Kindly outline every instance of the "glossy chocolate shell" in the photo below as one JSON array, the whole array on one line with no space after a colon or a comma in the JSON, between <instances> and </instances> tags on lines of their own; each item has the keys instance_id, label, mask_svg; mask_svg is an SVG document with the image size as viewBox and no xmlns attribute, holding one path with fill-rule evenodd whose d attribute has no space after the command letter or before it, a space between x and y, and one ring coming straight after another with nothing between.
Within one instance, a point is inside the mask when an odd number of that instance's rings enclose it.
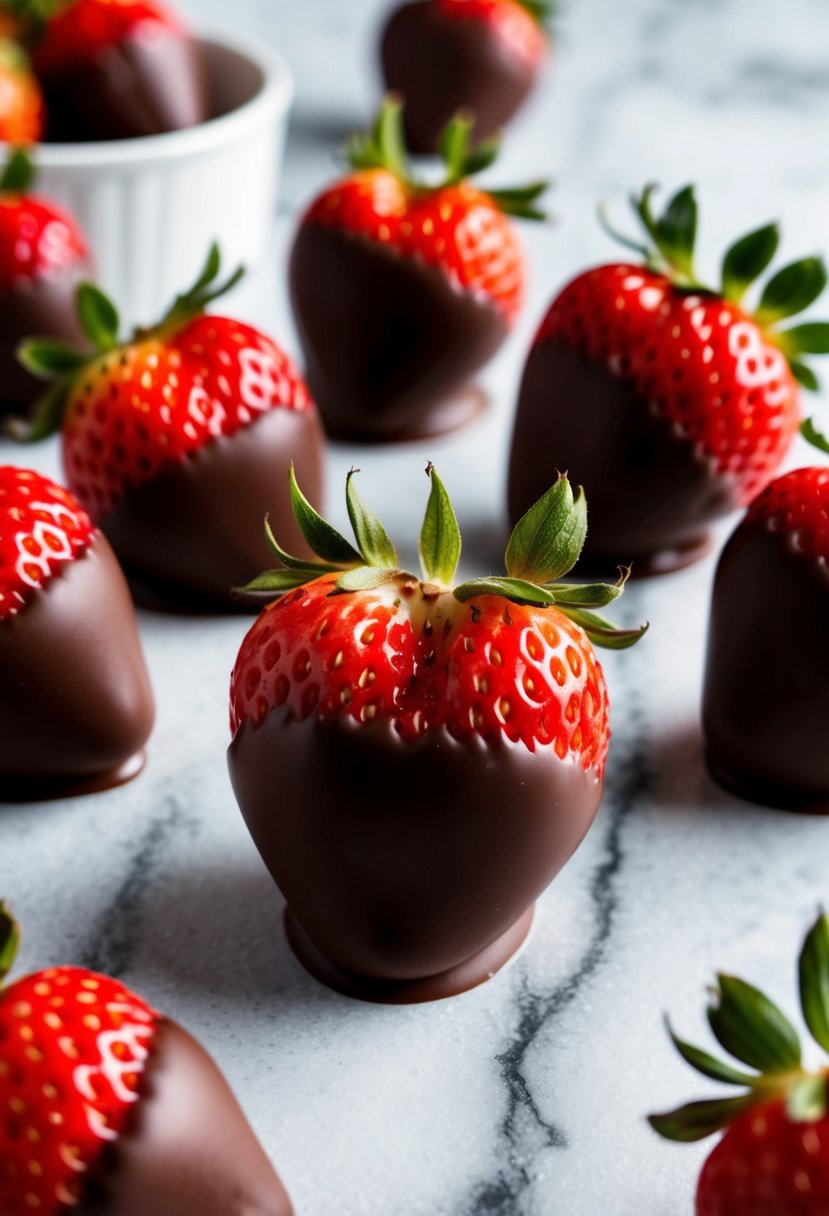
<instances>
[{"instance_id":1,"label":"glossy chocolate shell","mask_svg":"<svg viewBox=\"0 0 829 1216\"><path fill-rule=\"evenodd\" d=\"M547 490L559 470L567 471L573 484L584 486L588 504L588 535L578 570L613 576L618 566L633 562L633 574L656 574L679 568L702 556L709 548L708 525L737 507L737 498L730 480L716 472L691 443L676 434L670 421L655 416L630 385L578 351L551 341L541 341L532 346L522 378L510 457L508 499L512 524Z\"/></svg>"},{"instance_id":2,"label":"glossy chocolate shell","mask_svg":"<svg viewBox=\"0 0 829 1216\"><path fill-rule=\"evenodd\" d=\"M297 233L290 264L290 287L294 313L304 352L307 380L329 436L360 440L385 440L426 436L458 427L480 408L480 397L468 395L470 378L493 356L508 334L507 323L497 307L485 299L453 286L441 270L400 254L378 242L317 223L304 223Z\"/></svg>"},{"instance_id":3,"label":"glossy chocolate shell","mask_svg":"<svg viewBox=\"0 0 829 1216\"><path fill-rule=\"evenodd\" d=\"M402 741L388 720L359 725L349 717L322 723L313 717L297 723L275 708L260 727L244 722L228 751L233 788L252 837L289 906L292 942L311 969L334 986L374 1000L427 1000L464 990L486 980L520 944L527 931L532 904L577 848L597 813L602 787L595 774L545 748L534 751L506 741L490 747L477 737L461 744L440 728L409 744ZM318 965L319 955L329 964L329 976Z\"/></svg>"}]
</instances>

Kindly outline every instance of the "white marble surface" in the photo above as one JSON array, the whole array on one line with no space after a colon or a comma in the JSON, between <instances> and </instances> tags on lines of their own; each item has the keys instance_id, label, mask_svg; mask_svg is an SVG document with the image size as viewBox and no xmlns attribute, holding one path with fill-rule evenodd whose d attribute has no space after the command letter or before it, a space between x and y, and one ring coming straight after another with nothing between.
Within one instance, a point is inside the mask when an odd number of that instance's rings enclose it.
<instances>
[{"instance_id":1,"label":"white marble surface","mask_svg":"<svg viewBox=\"0 0 829 1216\"><path fill-rule=\"evenodd\" d=\"M0 809L0 886L25 924L24 967L75 961L117 973L202 1037L226 1071L303 1216L678 1216L691 1212L696 1170L706 1149L664 1145L646 1128L645 1113L707 1091L673 1055L659 1020L667 1005L688 1037L702 1038L703 987L717 966L767 984L788 1008L795 1004L793 952L818 901L827 899L829 822L756 809L719 792L702 770L698 723L699 686L713 558L690 571L631 589L619 609L623 620L651 619L651 633L637 650L606 658L614 733L603 809L585 844L541 902L535 932L520 958L487 986L444 1004L400 1009L359 1004L328 992L303 973L289 952L280 925L281 901L246 834L225 773L227 679L245 624L240 618L183 621L144 613L141 625L160 710L143 777L118 791L68 803ZM485 378L494 403L487 417L461 436L384 451L331 450L328 473L333 514L342 521L341 478L355 460L364 468L362 487L404 547L412 550L425 497L424 460L436 461L466 525L468 567L495 567L501 545L505 448L520 361L545 300L572 272L613 254L591 214L598 193L617 197L652 176L670 186L695 178L702 188L702 265L713 267L726 238L776 214L786 216L786 252L828 251L829 8L819 0L567 0L556 63L542 91L516 126L504 162L504 177L555 175L557 227L526 233L533 278L531 298L518 331ZM294 346L280 275L295 209L329 174L331 142L365 116L377 92L368 70L374 21L383 7L372 0L236 0L237 23L278 43L297 72L298 98L274 257L276 270L241 292L235 307ZM56 449L50 446L25 455L45 471L57 471ZM224 19L226 0L199 0L196 13ZM21 459L0 445L0 460Z\"/></svg>"}]
</instances>

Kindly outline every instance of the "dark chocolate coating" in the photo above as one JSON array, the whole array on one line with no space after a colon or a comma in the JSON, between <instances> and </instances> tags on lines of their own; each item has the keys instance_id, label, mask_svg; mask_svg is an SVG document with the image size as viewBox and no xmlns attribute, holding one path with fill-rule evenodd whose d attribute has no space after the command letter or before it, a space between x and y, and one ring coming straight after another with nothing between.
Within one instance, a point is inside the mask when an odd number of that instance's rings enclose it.
<instances>
[{"instance_id":1,"label":"dark chocolate coating","mask_svg":"<svg viewBox=\"0 0 829 1216\"><path fill-rule=\"evenodd\" d=\"M561 761L549 748L531 752L521 744L487 745L477 737L461 743L439 728L410 744L402 742L388 719L359 725L350 718L294 721L275 708L259 728L244 722L228 750L233 788L252 837L302 931L330 964L363 984L367 997L375 997L378 981L419 981L461 966L511 929L574 852L592 823L601 798L601 781L574 761ZM463 985L482 982L493 967Z\"/></svg>"},{"instance_id":2,"label":"dark chocolate coating","mask_svg":"<svg viewBox=\"0 0 829 1216\"><path fill-rule=\"evenodd\" d=\"M293 1216L291 1202L217 1065L195 1039L173 1022L165 1019L158 1027L151 1056L144 1074L141 1097L123 1135L110 1151L104 1153L96 1174L86 1182L78 1216Z\"/></svg>"},{"instance_id":3,"label":"dark chocolate coating","mask_svg":"<svg viewBox=\"0 0 829 1216\"><path fill-rule=\"evenodd\" d=\"M329 436L361 440L386 440L438 434L467 420L457 414L457 395L467 387L470 377L492 357L508 334L507 322L495 304L453 286L442 271L364 237L314 223L303 223L297 232L290 263L290 286L293 309L305 356L307 379Z\"/></svg>"},{"instance_id":4,"label":"dark chocolate coating","mask_svg":"<svg viewBox=\"0 0 829 1216\"><path fill-rule=\"evenodd\" d=\"M191 127L210 118L205 67L201 45L187 34L174 32L157 23L148 23L117 45L106 48L92 63L41 74L49 119L47 139L53 141L109 140L154 135Z\"/></svg>"},{"instance_id":5,"label":"dark chocolate coating","mask_svg":"<svg viewBox=\"0 0 829 1216\"><path fill-rule=\"evenodd\" d=\"M153 696L141 648L132 601L123 574L106 540L99 534L82 556L67 564L13 617L0 622L0 799L15 798L15 785L24 791L45 782L79 782L111 773L117 782L119 768L144 747L154 720Z\"/></svg>"},{"instance_id":6,"label":"dark chocolate coating","mask_svg":"<svg viewBox=\"0 0 829 1216\"><path fill-rule=\"evenodd\" d=\"M521 384L510 457L508 499L512 524L550 487L559 470L567 472L573 485L584 485L588 506L588 535L578 569L612 575L618 565L633 562L633 574L662 573L689 563L707 551L707 525L736 508L738 499L728 478L718 474L690 441L676 435L670 421L654 416L629 381L614 377L607 368L590 360L581 352L548 340L535 343L530 352Z\"/></svg>"},{"instance_id":7,"label":"dark chocolate coating","mask_svg":"<svg viewBox=\"0 0 829 1216\"><path fill-rule=\"evenodd\" d=\"M478 19L448 16L434 0L415 0L394 11L382 36L381 59L386 86L405 98L404 118L407 143L413 152L431 153L437 148L442 130L460 109L470 109L475 116L473 138L476 142L496 132L508 123L530 93L538 74L535 66L515 52L487 22Z\"/></svg>"},{"instance_id":8,"label":"dark chocolate coating","mask_svg":"<svg viewBox=\"0 0 829 1216\"><path fill-rule=\"evenodd\" d=\"M825 745L829 728L829 574L824 564L795 551L790 535L772 533L762 521L742 522L721 554L714 585L703 696L702 720L709 766L715 778L729 789L750 800L777 807L829 812L829 754Z\"/></svg>"},{"instance_id":9,"label":"dark chocolate coating","mask_svg":"<svg viewBox=\"0 0 829 1216\"><path fill-rule=\"evenodd\" d=\"M95 273L91 259L84 258L56 273L18 280L14 285L0 290L0 414L7 411L25 415L34 401L42 395L46 387L45 383L25 370L16 357L16 349L25 338L43 336L63 339L80 348L87 346L88 342L78 322L75 301L77 285L84 280L94 279Z\"/></svg>"},{"instance_id":10,"label":"dark chocolate coating","mask_svg":"<svg viewBox=\"0 0 829 1216\"><path fill-rule=\"evenodd\" d=\"M293 459L301 487L310 500L319 505L322 492L323 434L318 415L313 408L304 411L270 410L232 436L216 438L188 459L138 487L129 489L100 525L130 575L135 571L175 599L184 591L217 605L233 603L231 593L277 562L265 539L264 522L267 513L274 533L284 548L301 556L310 553L300 535L290 507L289 466Z\"/></svg>"}]
</instances>

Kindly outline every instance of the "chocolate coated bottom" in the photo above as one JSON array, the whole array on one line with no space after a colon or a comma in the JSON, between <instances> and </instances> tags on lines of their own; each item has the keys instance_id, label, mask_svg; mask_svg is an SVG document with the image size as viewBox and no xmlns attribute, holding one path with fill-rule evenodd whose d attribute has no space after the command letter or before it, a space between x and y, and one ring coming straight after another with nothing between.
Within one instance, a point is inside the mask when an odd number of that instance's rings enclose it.
<instances>
[{"instance_id":1,"label":"chocolate coated bottom","mask_svg":"<svg viewBox=\"0 0 829 1216\"><path fill-rule=\"evenodd\" d=\"M455 971L454 989L466 963L468 983L482 982L480 953L511 932L581 842L597 811L602 785L595 775L545 749L532 753L520 743L488 746L476 737L461 744L439 728L411 744L403 743L388 720L359 725L348 717L323 723L311 718L298 723L276 708L259 728L246 721L229 747L228 760L234 791L254 841L304 935L335 972L358 978L363 992L428 988L441 973ZM516 938L495 948L494 958L502 963L524 935L519 929Z\"/></svg>"},{"instance_id":2,"label":"chocolate coated bottom","mask_svg":"<svg viewBox=\"0 0 829 1216\"><path fill-rule=\"evenodd\" d=\"M490 302L452 286L442 271L371 240L316 223L300 225L291 254L290 281L292 305L303 348L308 382L329 436L348 440L385 441L436 435L463 424L476 411L458 410L458 397L467 391L472 376L491 358L507 336L508 327L500 311Z\"/></svg>"},{"instance_id":3,"label":"chocolate coated bottom","mask_svg":"<svg viewBox=\"0 0 829 1216\"><path fill-rule=\"evenodd\" d=\"M232 592L277 563L263 533L265 516L269 514L272 530L284 548L301 556L310 553L298 529L290 507L289 468L293 459L300 485L308 498L319 507L322 493L323 435L317 412L274 409L232 436L216 438L188 459L128 492L100 524L132 580L147 582L159 605L178 607L208 606L260 608L262 603L233 598Z\"/></svg>"},{"instance_id":4,"label":"chocolate coated bottom","mask_svg":"<svg viewBox=\"0 0 829 1216\"><path fill-rule=\"evenodd\" d=\"M702 722L709 768L715 780L743 798L777 808L823 813L829 810L829 753L826 742L829 731L829 574L822 564L793 551L791 537L770 533L762 522L741 523L721 555L714 583L703 694Z\"/></svg>"},{"instance_id":5,"label":"chocolate coated bottom","mask_svg":"<svg viewBox=\"0 0 829 1216\"><path fill-rule=\"evenodd\" d=\"M158 1028L152 1056L145 1071L141 1097L122 1137L103 1157L99 1168L85 1187L78 1216L293 1216L291 1202L216 1064L195 1039L173 1022L165 1019Z\"/></svg>"},{"instance_id":6,"label":"chocolate coated bottom","mask_svg":"<svg viewBox=\"0 0 829 1216\"><path fill-rule=\"evenodd\" d=\"M612 576L619 565L633 564L633 574L662 574L688 565L708 552L710 523L737 508L737 498L729 479L716 473L689 441L676 435L669 420L654 416L629 382L612 376L607 368L591 361L580 352L548 340L534 344L527 361L520 390L510 461L508 496L512 524L550 487L558 471L567 471L573 484L584 485L588 506L588 534L578 570Z\"/></svg>"},{"instance_id":7,"label":"chocolate coated bottom","mask_svg":"<svg viewBox=\"0 0 829 1216\"><path fill-rule=\"evenodd\" d=\"M0 623L0 798L15 801L28 787L34 796L43 789L88 791L117 783L124 766L144 747L154 720L153 696L141 648L132 601L123 575L106 540L99 533L86 553L63 567L16 616Z\"/></svg>"}]
</instances>

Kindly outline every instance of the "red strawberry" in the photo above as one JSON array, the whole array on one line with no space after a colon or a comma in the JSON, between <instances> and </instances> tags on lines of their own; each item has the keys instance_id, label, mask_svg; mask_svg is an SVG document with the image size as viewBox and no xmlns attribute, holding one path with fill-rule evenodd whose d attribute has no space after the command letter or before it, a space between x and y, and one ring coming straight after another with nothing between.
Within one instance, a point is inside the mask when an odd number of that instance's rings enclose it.
<instances>
[{"instance_id":1,"label":"red strawberry","mask_svg":"<svg viewBox=\"0 0 829 1216\"><path fill-rule=\"evenodd\" d=\"M549 36L546 28L552 15L552 5L545 0L411 0L393 11L382 36L381 57L386 85L406 98L406 139L414 152L435 152L443 130L458 111L466 108L475 114L473 136L476 141L492 136L507 124L531 92L549 50Z\"/></svg>"},{"instance_id":2,"label":"red strawberry","mask_svg":"<svg viewBox=\"0 0 829 1216\"><path fill-rule=\"evenodd\" d=\"M81 342L84 336L75 316L74 297L78 283L93 272L92 261L83 236L73 218L52 203L27 194L33 175L30 163L21 151L12 154L0 178L0 410L26 411L39 393L42 386L16 361L15 352L20 342L31 333L39 332L74 342Z\"/></svg>"},{"instance_id":3,"label":"red strawberry","mask_svg":"<svg viewBox=\"0 0 829 1216\"><path fill-rule=\"evenodd\" d=\"M46 92L50 118L50 137L75 140L123 138L156 134L189 127L206 120L209 114L201 49L177 15L156 0L51 0L46 5L47 21L34 50L34 66Z\"/></svg>"},{"instance_id":4,"label":"red strawberry","mask_svg":"<svg viewBox=\"0 0 829 1216\"><path fill-rule=\"evenodd\" d=\"M670 1113L651 1117L651 1125L665 1138L681 1141L699 1140L724 1128L724 1135L703 1166L696 1194L696 1216L824 1216L829 1208L829 1114L827 1110L828 1066L816 1072L804 1070L798 1035L781 1011L756 988L732 976L720 975L707 1019L720 1045L741 1063L736 1068L679 1039L670 1031L673 1041L683 1058L706 1077L740 1087L742 1092L735 1097L698 1101ZM804 1019L820 1048L829 1052L829 919L821 914L805 941L798 965Z\"/></svg>"},{"instance_id":5,"label":"red strawberry","mask_svg":"<svg viewBox=\"0 0 829 1216\"><path fill-rule=\"evenodd\" d=\"M52 1216L77 1208L106 1211L111 1216L243 1216L254 1211L291 1216L291 1203L215 1064L195 1040L115 979L76 967L56 967L22 978L0 992L0 1203L4 1216L23 1216L35 1211ZM0 903L0 978L10 970L17 947L17 928Z\"/></svg>"},{"instance_id":6,"label":"red strawberry","mask_svg":"<svg viewBox=\"0 0 829 1216\"><path fill-rule=\"evenodd\" d=\"M445 130L443 150L448 175L442 184L428 187L413 181L406 160L401 127L402 104L389 97L371 136L352 138L348 157L356 172L325 190L303 216L295 239L290 268L292 302L306 358L308 380L330 434L374 439L447 430L465 420L479 400L462 396L469 378L491 357L507 335L523 300L524 259L507 214L538 218L534 203L545 187L538 183L523 190L483 192L466 179L493 162L498 149L494 140L475 151L469 151L471 119L458 118Z\"/></svg>"},{"instance_id":7,"label":"red strawberry","mask_svg":"<svg viewBox=\"0 0 829 1216\"><path fill-rule=\"evenodd\" d=\"M263 612L242 645L232 676L230 770L237 797L257 846L289 904L293 942L308 965L334 985L382 999L429 1000L480 983L507 959L526 934L533 902L579 844L597 810L609 737L605 680L590 643L620 647L638 640L642 630L619 632L589 608L611 602L622 586L577 586L555 583L574 563L587 527L585 502L562 477L516 528L507 550L507 576L469 581L451 589L461 542L449 498L430 465L432 488L420 543L425 582L398 568L394 546L347 477L347 504L357 540L356 549L314 513L291 479L297 519L321 560L317 565L290 556L271 538L281 568L259 578L250 589L265 593L288 592Z\"/></svg>"},{"instance_id":8,"label":"red strawberry","mask_svg":"<svg viewBox=\"0 0 829 1216\"><path fill-rule=\"evenodd\" d=\"M321 432L313 403L289 359L270 339L248 325L230 319L203 315L204 307L238 280L238 274L218 288L219 255L215 247L197 284L178 299L158 326L137 332L131 340L119 346L117 312L97 289L83 284L78 295L79 314L97 354L90 359L54 342L28 342L22 351L28 367L41 374L58 376L30 437L40 437L62 425L63 457L69 486L110 539L118 555L132 569L159 583L187 588L203 596L227 600L233 587L246 582L269 556L263 540L254 538L269 509L291 519L287 493L274 493L274 481L293 459L306 470L317 498L321 481Z\"/></svg>"},{"instance_id":9,"label":"red strawberry","mask_svg":"<svg viewBox=\"0 0 829 1216\"><path fill-rule=\"evenodd\" d=\"M825 643L825 623L829 600L829 468L799 468L774 480L754 502L724 549L717 568L711 610L703 704L703 724L709 766L714 776L729 789L752 800L785 808L825 810L829 807L829 763L822 742L829 724L829 657ZM803 430L828 452L829 447L808 423Z\"/></svg>"},{"instance_id":10,"label":"red strawberry","mask_svg":"<svg viewBox=\"0 0 829 1216\"><path fill-rule=\"evenodd\" d=\"M720 290L712 291L700 284L692 267L697 213L692 187L679 191L659 220L651 212L651 186L635 204L654 246L640 248L646 265L625 263L601 266L574 279L554 301L538 332L524 371L514 432L509 481L510 512L517 519L556 467L566 467L585 485L591 501L591 532L584 555L599 566L632 556L643 572L659 572L693 561L707 546L707 526L713 519L749 501L770 480L789 447L801 417L797 381L815 388L814 374L799 360L802 353L829 350L829 327L815 322L780 331L777 323L811 305L825 287L826 273L819 259L808 258L782 269L768 283L753 314L742 303L746 290L772 260L780 238L773 224L737 241L725 256Z\"/></svg>"},{"instance_id":11,"label":"red strawberry","mask_svg":"<svg viewBox=\"0 0 829 1216\"><path fill-rule=\"evenodd\" d=\"M80 789L105 788L135 775L141 768L141 752L153 723L153 700L127 586L111 550L78 502L63 488L34 472L0 465L0 665L4 675L0 691L0 799L12 800Z\"/></svg>"},{"instance_id":12,"label":"red strawberry","mask_svg":"<svg viewBox=\"0 0 829 1216\"><path fill-rule=\"evenodd\" d=\"M43 100L39 86L29 67L28 57L20 45L0 32L0 141L16 145L35 143L41 138L45 117Z\"/></svg>"}]
</instances>

